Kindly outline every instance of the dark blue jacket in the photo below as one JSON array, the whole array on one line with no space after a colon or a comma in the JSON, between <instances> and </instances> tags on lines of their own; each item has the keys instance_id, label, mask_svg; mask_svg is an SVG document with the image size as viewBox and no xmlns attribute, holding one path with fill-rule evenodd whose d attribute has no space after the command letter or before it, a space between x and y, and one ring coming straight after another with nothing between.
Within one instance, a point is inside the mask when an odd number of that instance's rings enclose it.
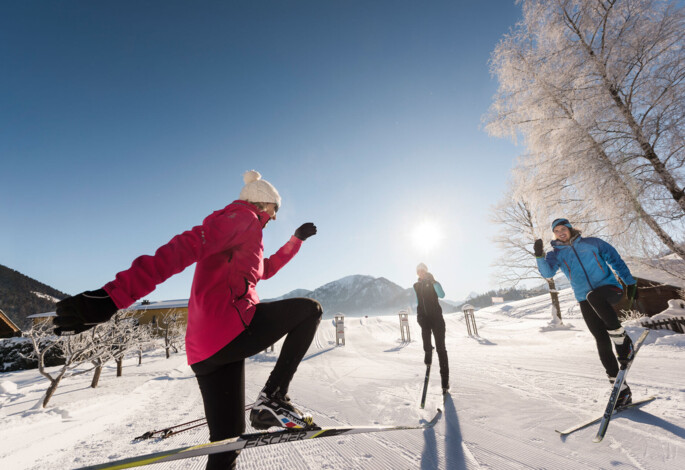
<instances>
[{"instance_id":1,"label":"dark blue jacket","mask_svg":"<svg viewBox=\"0 0 685 470\"><path fill-rule=\"evenodd\" d=\"M560 268L570 282L577 300L583 302L590 291L604 285L612 285L622 288L608 264L613 268L627 286L636 282L626 265L614 247L601 239L592 237L584 238L577 236L570 245L564 244L556 240L552 241L553 251L548 252L545 258L537 258L538 269L543 277L552 278Z\"/></svg>"}]
</instances>

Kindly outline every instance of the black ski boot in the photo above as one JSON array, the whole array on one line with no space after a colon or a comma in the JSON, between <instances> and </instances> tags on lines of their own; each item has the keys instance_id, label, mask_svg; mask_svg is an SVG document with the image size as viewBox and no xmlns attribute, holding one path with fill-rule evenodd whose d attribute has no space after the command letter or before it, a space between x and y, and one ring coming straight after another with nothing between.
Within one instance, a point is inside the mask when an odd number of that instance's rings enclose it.
<instances>
[{"instance_id":1,"label":"black ski boot","mask_svg":"<svg viewBox=\"0 0 685 470\"><path fill-rule=\"evenodd\" d=\"M265 388L260 393L252 408L250 415L251 425L256 429L267 429L273 426L296 429L304 429L316 427L311 416L303 413L292 404L288 395L280 392L277 388L270 392Z\"/></svg>"},{"instance_id":2,"label":"black ski boot","mask_svg":"<svg viewBox=\"0 0 685 470\"><path fill-rule=\"evenodd\" d=\"M626 406L632 403L632 394L629 386L625 382L622 386L618 396L615 408L618 408Z\"/></svg>"},{"instance_id":3,"label":"black ski boot","mask_svg":"<svg viewBox=\"0 0 685 470\"><path fill-rule=\"evenodd\" d=\"M635 354L632 340L625 332L622 326L620 329L608 331L609 335L614 343L618 361L622 369L626 369L633 359Z\"/></svg>"},{"instance_id":4,"label":"black ski boot","mask_svg":"<svg viewBox=\"0 0 685 470\"><path fill-rule=\"evenodd\" d=\"M450 388L448 376L444 375L441 374L441 382L443 396L450 392L449 391Z\"/></svg>"},{"instance_id":5,"label":"black ski boot","mask_svg":"<svg viewBox=\"0 0 685 470\"><path fill-rule=\"evenodd\" d=\"M629 386L624 382L621 387L618 398L616 403L615 408L619 408L622 406L626 406L632 402L632 394ZM615 381L615 377L608 376L613 388Z\"/></svg>"}]
</instances>

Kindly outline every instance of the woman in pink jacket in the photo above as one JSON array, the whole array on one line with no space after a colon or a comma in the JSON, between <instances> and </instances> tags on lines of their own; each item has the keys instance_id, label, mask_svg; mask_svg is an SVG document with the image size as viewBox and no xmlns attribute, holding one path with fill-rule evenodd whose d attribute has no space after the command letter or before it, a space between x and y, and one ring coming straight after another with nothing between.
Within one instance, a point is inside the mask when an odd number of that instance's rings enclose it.
<instances>
[{"instance_id":1,"label":"woman in pink jacket","mask_svg":"<svg viewBox=\"0 0 685 470\"><path fill-rule=\"evenodd\" d=\"M253 406L250 416L252 426L260 430L275 426L302 428L314 426L311 416L305 415L292 404L287 394L289 385L298 366L312 341L322 314L321 304L312 299L298 298L260 304L255 288L258 281L272 277L297 253L304 240L317 233L313 223L306 223L298 228L288 242L269 258L263 258L262 230L270 220L274 220L282 200L276 189L255 170L244 174L245 184L238 199L224 208L209 215L202 224L175 237L152 256L145 255L134 260L130 268L117 274L115 279L96 291L87 291L59 302L56 307L55 330L58 335L67 332L78 333L107 320L118 310L126 308L154 290L156 286L193 263L197 263L189 299L186 349L188 361L198 380L212 441L234 437L244 432L244 359L258 353L287 334L275 367ZM238 452L209 455L207 469L234 468Z\"/></svg>"}]
</instances>

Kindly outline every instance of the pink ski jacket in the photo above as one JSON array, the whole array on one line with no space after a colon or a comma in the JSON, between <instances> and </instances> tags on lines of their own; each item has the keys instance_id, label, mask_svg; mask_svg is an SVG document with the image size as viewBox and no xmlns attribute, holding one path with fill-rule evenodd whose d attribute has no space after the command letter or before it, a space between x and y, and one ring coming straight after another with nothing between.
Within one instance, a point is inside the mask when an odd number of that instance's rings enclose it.
<instances>
[{"instance_id":1,"label":"pink ski jacket","mask_svg":"<svg viewBox=\"0 0 685 470\"><path fill-rule=\"evenodd\" d=\"M281 269L299 251L302 241L294 236L270 258L263 259L262 231L270 216L248 202L237 200L224 208L209 215L201 225L174 237L165 245L159 248L153 256L145 255L134 260L130 268L117 274L114 281L107 283L104 288L118 307L122 310L154 290L156 286L197 261L189 300L186 345L188 363L193 364L208 358L226 345L248 327L254 315L255 307L259 300L255 287L259 279L268 279Z\"/></svg>"}]
</instances>

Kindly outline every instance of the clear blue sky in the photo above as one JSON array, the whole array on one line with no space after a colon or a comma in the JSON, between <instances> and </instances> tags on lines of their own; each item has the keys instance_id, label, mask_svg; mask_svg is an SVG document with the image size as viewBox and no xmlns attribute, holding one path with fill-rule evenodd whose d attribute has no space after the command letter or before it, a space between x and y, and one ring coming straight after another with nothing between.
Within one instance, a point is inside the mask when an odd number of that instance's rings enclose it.
<instances>
[{"instance_id":1,"label":"clear blue sky","mask_svg":"<svg viewBox=\"0 0 685 470\"><path fill-rule=\"evenodd\" d=\"M257 285L262 298L277 296L296 288L312 288L353 273L383 276L407 288L414 282L417 262L424 261L454 301L496 286L489 275L496 252L491 240L495 229L489 222L489 207L500 199L515 157L522 151L509 141L488 137L480 124L498 84L489 74L488 61L494 46L522 15L513 0L423 2L411 1L22 1L0 3L0 263L70 294L101 287L139 255L150 254L176 234L200 223L205 216L238 198L244 170L256 169L279 190L284 201L277 219L264 230L265 253L274 253L302 222L315 221L320 233L306 242L297 257L275 277ZM192 267L158 287L149 300L188 298ZM419 247L410 234L425 220L437 225L441 238L431 250Z\"/></svg>"}]
</instances>

